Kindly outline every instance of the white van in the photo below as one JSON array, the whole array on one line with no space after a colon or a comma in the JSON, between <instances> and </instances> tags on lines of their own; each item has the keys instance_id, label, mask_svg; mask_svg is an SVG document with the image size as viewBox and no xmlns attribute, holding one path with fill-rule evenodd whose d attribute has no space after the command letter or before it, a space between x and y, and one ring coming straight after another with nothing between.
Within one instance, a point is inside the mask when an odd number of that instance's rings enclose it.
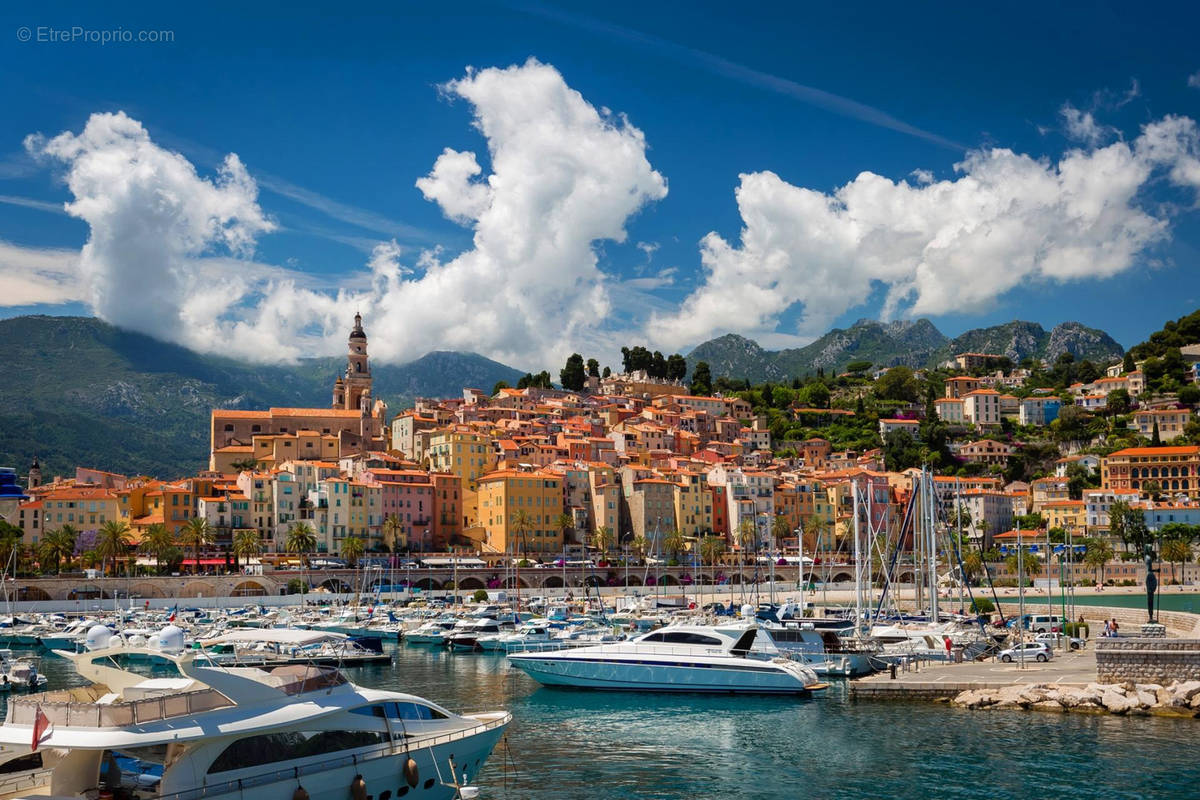
<instances>
[{"instance_id":1,"label":"white van","mask_svg":"<svg viewBox=\"0 0 1200 800\"><path fill-rule=\"evenodd\" d=\"M1060 632L1062 629L1062 618L1057 615L1033 614L1029 616L1029 630L1038 633L1043 633Z\"/></svg>"}]
</instances>

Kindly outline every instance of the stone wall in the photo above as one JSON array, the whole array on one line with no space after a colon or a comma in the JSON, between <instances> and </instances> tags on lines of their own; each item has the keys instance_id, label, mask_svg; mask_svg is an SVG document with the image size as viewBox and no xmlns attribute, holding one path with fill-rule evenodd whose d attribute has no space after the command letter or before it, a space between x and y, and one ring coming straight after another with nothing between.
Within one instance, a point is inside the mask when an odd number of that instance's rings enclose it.
<instances>
[{"instance_id":1,"label":"stone wall","mask_svg":"<svg viewBox=\"0 0 1200 800\"><path fill-rule=\"evenodd\" d=\"M1108 639L1100 638L1095 640L1098 682L1103 683L1169 684L1174 681L1200 680L1200 639L1124 638Z\"/></svg>"},{"instance_id":2,"label":"stone wall","mask_svg":"<svg viewBox=\"0 0 1200 800\"><path fill-rule=\"evenodd\" d=\"M1104 629L1104 621L1116 618L1122 635L1136 635L1147 618L1145 608L1130 608L1107 606L1095 606L1075 605L1075 622L1081 614L1089 628L1089 639L1099 638ZM1159 621L1166 626L1168 636L1183 637L1200 637L1200 615L1185 612L1161 611L1158 616ZM1009 598L1003 598L1001 604L1004 614L1014 618L1019 612L1019 603ZM1027 614L1046 614L1045 602L1035 604L1027 601L1024 608ZM1061 616L1062 610L1061 605L1054 605L1053 614Z\"/></svg>"}]
</instances>

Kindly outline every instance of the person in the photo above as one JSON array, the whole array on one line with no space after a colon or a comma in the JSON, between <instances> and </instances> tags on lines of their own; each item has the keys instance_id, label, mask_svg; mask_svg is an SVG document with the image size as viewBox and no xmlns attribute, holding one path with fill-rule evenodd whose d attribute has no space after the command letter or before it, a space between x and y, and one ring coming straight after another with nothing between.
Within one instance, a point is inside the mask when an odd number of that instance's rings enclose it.
<instances>
[{"instance_id":1,"label":"person","mask_svg":"<svg viewBox=\"0 0 1200 800\"><path fill-rule=\"evenodd\" d=\"M1105 622L1102 637L1107 638L1111 637L1112 633L1112 630L1110 621L1106 619Z\"/></svg>"},{"instance_id":2,"label":"person","mask_svg":"<svg viewBox=\"0 0 1200 800\"><path fill-rule=\"evenodd\" d=\"M1119 634L1119 625L1114 617L1112 620L1112 636L1116 638Z\"/></svg>"}]
</instances>

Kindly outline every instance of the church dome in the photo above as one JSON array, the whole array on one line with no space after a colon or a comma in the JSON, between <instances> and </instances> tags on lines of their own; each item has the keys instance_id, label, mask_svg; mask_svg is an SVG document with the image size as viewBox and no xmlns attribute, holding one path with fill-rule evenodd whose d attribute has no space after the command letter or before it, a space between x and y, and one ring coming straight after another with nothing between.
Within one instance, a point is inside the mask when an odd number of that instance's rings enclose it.
<instances>
[{"instance_id":1,"label":"church dome","mask_svg":"<svg viewBox=\"0 0 1200 800\"><path fill-rule=\"evenodd\" d=\"M350 334L349 339L352 340L361 340L365 341L367 337L362 327L361 319L361 315L356 313L355 318L355 324Z\"/></svg>"}]
</instances>

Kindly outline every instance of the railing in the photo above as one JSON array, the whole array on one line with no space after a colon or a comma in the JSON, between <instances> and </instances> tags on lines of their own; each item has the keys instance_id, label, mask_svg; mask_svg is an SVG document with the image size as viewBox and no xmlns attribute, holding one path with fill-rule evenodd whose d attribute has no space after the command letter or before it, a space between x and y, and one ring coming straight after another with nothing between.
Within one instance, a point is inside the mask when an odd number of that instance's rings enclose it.
<instances>
[{"instance_id":1,"label":"railing","mask_svg":"<svg viewBox=\"0 0 1200 800\"><path fill-rule=\"evenodd\" d=\"M225 696L213 689L201 690L133 701L107 704L56 701L48 694L11 699L9 704L8 723L33 725L39 708L54 725L65 727L85 727L100 728L129 726L176 717L201 713L234 705Z\"/></svg>"},{"instance_id":2,"label":"railing","mask_svg":"<svg viewBox=\"0 0 1200 800\"><path fill-rule=\"evenodd\" d=\"M419 750L469 738L506 725L511 719L511 714L506 713L500 717L469 728L442 734L422 737L410 735L408 739L374 747L364 752L282 770L277 770L252 776L159 796L156 800L199 800L211 796L217 796L280 782L296 780L303 776L359 764L413 750Z\"/></svg>"}]
</instances>

